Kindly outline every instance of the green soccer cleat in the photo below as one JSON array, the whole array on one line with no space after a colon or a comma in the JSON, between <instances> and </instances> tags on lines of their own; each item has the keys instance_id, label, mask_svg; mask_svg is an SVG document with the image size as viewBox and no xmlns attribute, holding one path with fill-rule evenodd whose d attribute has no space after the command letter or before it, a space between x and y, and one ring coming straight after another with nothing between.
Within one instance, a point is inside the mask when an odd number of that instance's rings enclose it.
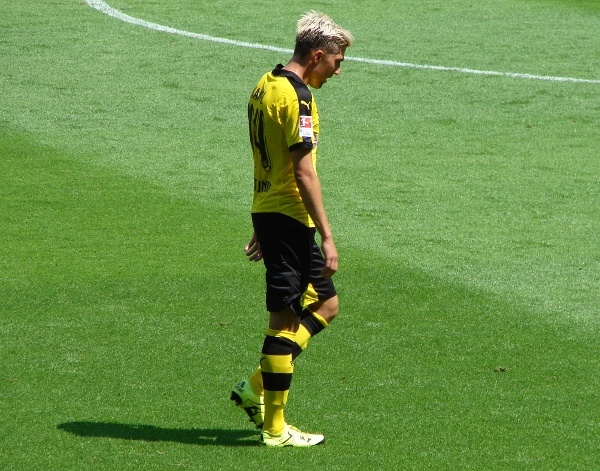
<instances>
[{"instance_id":1,"label":"green soccer cleat","mask_svg":"<svg viewBox=\"0 0 600 471\"><path fill-rule=\"evenodd\" d=\"M243 381L233 387L230 398L236 405L244 410L248 416L250 420L258 429L262 429L264 418L264 405L263 396L255 394L248 381Z\"/></svg>"},{"instance_id":2,"label":"green soccer cleat","mask_svg":"<svg viewBox=\"0 0 600 471\"><path fill-rule=\"evenodd\" d=\"M271 434L263 430L260 437L260 443L268 447L307 447L325 444L325 436L318 434L311 434L302 432L296 428L289 425L286 425L283 431L279 435Z\"/></svg>"}]
</instances>

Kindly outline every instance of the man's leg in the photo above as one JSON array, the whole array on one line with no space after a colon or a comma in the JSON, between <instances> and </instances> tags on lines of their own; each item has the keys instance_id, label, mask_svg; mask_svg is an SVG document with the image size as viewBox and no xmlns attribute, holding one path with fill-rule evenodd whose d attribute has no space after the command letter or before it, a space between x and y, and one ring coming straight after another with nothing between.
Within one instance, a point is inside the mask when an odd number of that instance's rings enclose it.
<instances>
[{"instance_id":1,"label":"man's leg","mask_svg":"<svg viewBox=\"0 0 600 471\"><path fill-rule=\"evenodd\" d=\"M301 354L307 346L310 339L326 328L337 315L339 302L337 295L324 301L316 301L309 304L305 311L306 315L301 319L295 337L295 343L293 351L293 360ZM264 391L261 368L260 366L249 376L248 381L252 389L257 396L263 395Z\"/></svg>"},{"instance_id":2,"label":"man's leg","mask_svg":"<svg viewBox=\"0 0 600 471\"><path fill-rule=\"evenodd\" d=\"M307 346L310 339L329 326L338 313L338 306L339 304L337 295L326 300L313 302L308 305L304 310L304 315L301 320L296 336L296 347L294 351L294 359L304 351Z\"/></svg>"},{"instance_id":3,"label":"man's leg","mask_svg":"<svg viewBox=\"0 0 600 471\"><path fill-rule=\"evenodd\" d=\"M263 405L264 415L263 430L260 441L265 445L274 447L287 446L311 446L323 443L325 438L321 435L304 433L286 424L284 414L293 372L293 364L294 352L301 352L296 336L300 326L302 308L299 297L309 284L315 229L304 226L301 222L281 214L260 213L252 215L255 232L263 251L263 258L267 273L266 303L270 316L260 360L260 368L251 375L252 381L243 382L259 393L263 389ZM314 324L305 326L302 341L305 347L309 337L323 328Z\"/></svg>"},{"instance_id":4,"label":"man's leg","mask_svg":"<svg viewBox=\"0 0 600 471\"><path fill-rule=\"evenodd\" d=\"M267 330L260 362L264 388L264 424L260 439L261 444L272 447L284 447L288 446L303 447L318 445L325 442L325 436L318 434L311 434L302 432L286 423L284 415L284 409L287 401L293 373L293 352L296 347L296 333L300 325L300 318L289 308L284 311L270 314L269 330Z\"/></svg>"},{"instance_id":5,"label":"man's leg","mask_svg":"<svg viewBox=\"0 0 600 471\"><path fill-rule=\"evenodd\" d=\"M273 434L279 434L285 426L284 409L289 392L293 373L293 354L297 332L299 325L299 319L290 308L283 311L270 313L269 326L267 330L260 360L260 366L264 390L264 421L263 430Z\"/></svg>"}]
</instances>

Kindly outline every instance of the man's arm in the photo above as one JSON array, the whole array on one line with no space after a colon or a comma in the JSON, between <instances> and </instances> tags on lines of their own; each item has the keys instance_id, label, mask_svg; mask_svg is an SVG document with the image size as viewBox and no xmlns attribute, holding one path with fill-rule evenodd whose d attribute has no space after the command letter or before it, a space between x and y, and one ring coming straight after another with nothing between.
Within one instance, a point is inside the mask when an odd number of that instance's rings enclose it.
<instances>
[{"instance_id":1,"label":"man's arm","mask_svg":"<svg viewBox=\"0 0 600 471\"><path fill-rule=\"evenodd\" d=\"M313 221L321 237L323 255L325 260L325 266L322 272L323 276L330 277L338 270L338 256L324 206L320 182L312 163L312 149L298 149L291 152L291 158L294 168L294 174L300 194L306 209Z\"/></svg>"}]
</instances>

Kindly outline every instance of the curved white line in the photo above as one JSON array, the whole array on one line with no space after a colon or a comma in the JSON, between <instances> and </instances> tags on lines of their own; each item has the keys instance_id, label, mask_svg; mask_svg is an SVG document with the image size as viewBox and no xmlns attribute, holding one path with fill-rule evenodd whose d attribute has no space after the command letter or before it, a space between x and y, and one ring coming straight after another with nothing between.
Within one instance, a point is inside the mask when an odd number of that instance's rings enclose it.
<instances>
[{"instance_id":1,"label":"curved white line","mask_svg":"<svg viewBox=\"0 0 600 471\"><path fill-rule=\"evenodd\" d=\"M277 47L222 38L196 33L186 31L173 28L150 22L130 16L108 5L103 0L85 0L87 4L99 11L127 23L144 27L153 30L166 33L179 35L196 39L220 43L237 46L257 49L261 49L292 54L294 52L290 49L286 49Z\"/></svg>"},{"instance_id":2,"label":"curved white line","mask_svg":"<svg viewBox=\"0 0 600 471\"><path fill-rule=\"evenodd\" d=\"M179 35L196 39L243 47L273 51L289 54L294 52L290 49L282 48L266 45L216 37L177 29L150 22L130 16L110 6L102 0L85 0L88 5L101 12L127 23L166 33ZM600 84L600 80L575 78L569 77L546 76L518 73L479 70L466 68L438 66L372 59L347 56L347 60L377 65L450 72L491 76L498 76L525 79L577 83Z\"/></svg>"}]
</instances>

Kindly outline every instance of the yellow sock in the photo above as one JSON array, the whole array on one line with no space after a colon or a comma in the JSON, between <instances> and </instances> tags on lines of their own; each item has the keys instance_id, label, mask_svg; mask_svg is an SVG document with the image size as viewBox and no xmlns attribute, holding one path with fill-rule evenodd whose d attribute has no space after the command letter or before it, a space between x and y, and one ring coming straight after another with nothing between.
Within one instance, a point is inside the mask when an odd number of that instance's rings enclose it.
<instances>
[{"instance_id":1,"label":"yellow sock","mask_svg":"<svg viewBox=\"0 0 600 471\"><path fill-rule=\"evenodd\" d=\"M300 324L300 325L297 332L296 333L296 341L297 345L301 348L302 352L307 346L309 341L312 336L311 334L306 327L302 324Z\"/></svg>"},{"instance_id":2,"label":"yellow sock","mask_svg":"<svg viewBox=\"0 0 600 471\"><path fill-rule=\"evenodd\" d=\"M295 348L293 354L294 359L305 350L311 338L329 325L326 320L316 312L311 312L310 314L302 319L295 337L295 343L299 346Z\"/></svg>"},{"instance_id":3,"label":"yellow sock","mask_svg":"<svg viewBox=\"0 0 600 471\"><path fill-rule=\"evenodd\" d=\"M266 431L272 434L280 434L283 430L286 424L284 414L284 409L287 399L288 391L283 392L281 391L265 391L265 408L263 428Z\"/></svg>"},{"instance_id":4,"label":"yellow sock","mask_svg":"<svg viewBox=\"0 0 600 471\"><path fill-rule=\"evenodd\" d=\"M284 331L267 330L260 361L262 378L264 387L264 403L265 409L263 430L273 434L279 434L285 427L284 409L288 397L293 371L292 353L295 342L295 333Z\"/></svg>"},{"instance_id":5,"label":"yellow sock","mask_svg":"<svg viewBox=\"0 0 600 471\"><path fill-rule=\"evenodd\" d=\"M252 374L248 379L253 391L258 395L262 395L264 392L261 367L259 366Z\"/></svg>"}]
</instances>

